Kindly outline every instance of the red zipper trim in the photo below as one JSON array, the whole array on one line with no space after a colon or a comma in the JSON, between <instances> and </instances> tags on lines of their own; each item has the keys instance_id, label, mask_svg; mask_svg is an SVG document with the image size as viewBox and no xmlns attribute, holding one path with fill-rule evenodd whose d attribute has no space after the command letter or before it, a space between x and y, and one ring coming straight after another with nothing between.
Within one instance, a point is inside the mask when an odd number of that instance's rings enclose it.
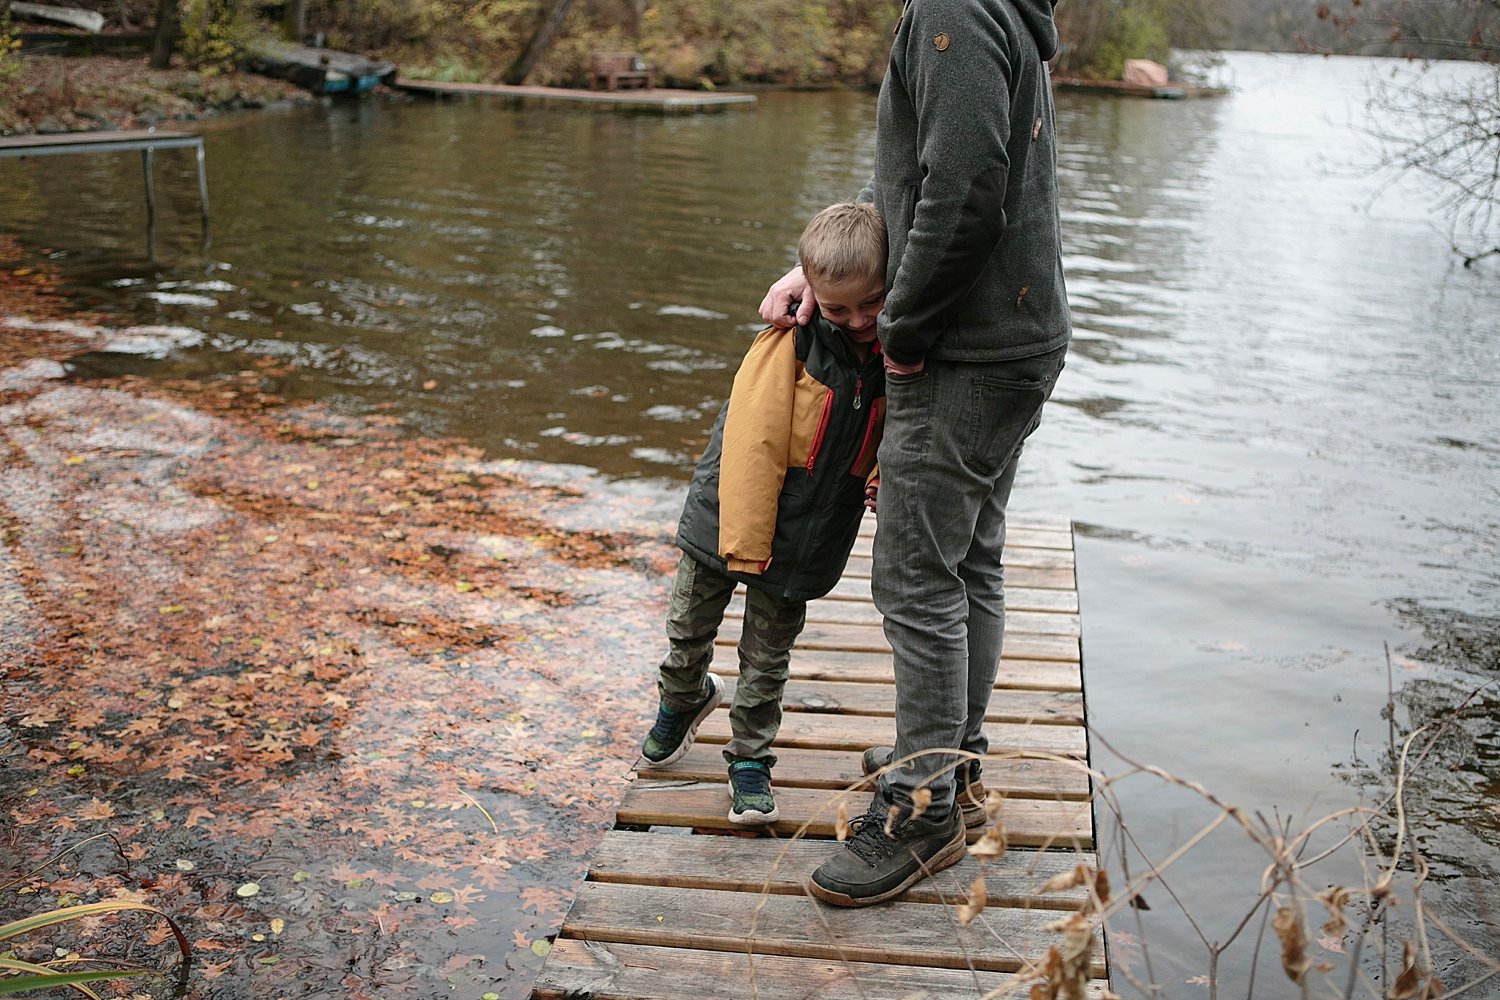
<instances>
[{"instance_id":1,"label":"red zipper trim","mask_svg":"<svg viewBox=\"0 0 1500 1000\"><path fill-rule=\"evenodd\" d=\"M864 436L861 445L856 454L854 462L851 466L851 472L861 464L869 448L874 429L876 417L876 410L873 403L868 411L867 422Z\"/></svg>"},{"instance_id":2,"label":"red zipper trim","mask_svg":"<svg viewBox=\"0 0 1500 1000\"><path fill-rule=\"evenodd\" d=\"M813 470L815 461L822 444L831 415L834 393L830 390L826 393L818 425L811 444L809 456L806 465L806 469L810 474Z\"/></svg>"}]
</instances>

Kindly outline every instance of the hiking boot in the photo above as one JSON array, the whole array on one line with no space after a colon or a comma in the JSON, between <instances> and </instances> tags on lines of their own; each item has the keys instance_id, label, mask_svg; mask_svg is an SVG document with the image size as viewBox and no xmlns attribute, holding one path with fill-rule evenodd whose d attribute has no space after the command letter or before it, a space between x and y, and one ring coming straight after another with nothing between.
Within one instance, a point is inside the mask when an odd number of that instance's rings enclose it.
<instances>
[{"instance_id":1,"label":"hiking boot","mask_svg":"<svg viewBox=\"0 0 1500 1000\"><path fill-rule=\"evenodd\" d=\"M641 754L646 761L657 766L665 766L674 763L686 754L693 742L698 727L721 702L723 695L723 684L714 674L708 674L705 679L706 693L702 701L694 708L682 710L671 709L664 702L660 703L655 724L644 742Z\"/></svg>"},{"instance_id":2,"label":"hiking boot","mask_svg":"<svg viewBox=\"0 0 1500 1000\"><path fill-rule=\"evenodd\" d=\"M946 816L934 817L924 814L912 820L907 812L893 823L891 836L885 833L889 805L881 794L875 794L868 812L850 822L850 832L841 849L814 871L807 888L820 899L837 906L862 907L893 899L917 882L956 863L965 855L965 830L959 810L951 808Z\"/></svg>"},{"instance_id":3,"label":"hiking boot","mask_svg":"<svg viewBox=\"0 0 1500 1000\"><path fill-rule=\"evenodd\" d=\"M962 812L964 825L968 828L975 828L985 825L987 818L985 806L987 794L981 780L981 763L977 760L962 760L955 769L957 784L955 792L956 800ZM894 748L889 746L877 746L865 750L861 759L863 774L870 775L889 765L894 758Z\"/></svg>"},{"instance_id":4,"label":"hiking boot","mask_svg":"<svg viewBox=\"0 0 1500 1000\"><path fill-rule=\"evenodd\" d=\"M754 759L736 760L728 766L728 789L733 801L727 818L736 825L763 825L775 822L780 817L770 786L771 768L763 761Z\"/></svg>"}]
</instances>

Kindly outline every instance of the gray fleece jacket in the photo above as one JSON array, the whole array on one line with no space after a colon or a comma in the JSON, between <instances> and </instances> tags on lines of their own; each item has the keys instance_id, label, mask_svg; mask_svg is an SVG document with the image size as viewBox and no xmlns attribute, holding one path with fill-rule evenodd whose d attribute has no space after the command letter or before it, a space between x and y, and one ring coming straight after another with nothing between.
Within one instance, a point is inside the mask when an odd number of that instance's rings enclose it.
<instances>
[{"instance_id":1,"label":"gray fleece jacket","mask_svg":"<svg viewBox=\"0 0 1500 1000\"><path fill-rule=\"evenodd\" d=\"M879 96L875 173L861 200L873 200L885 221L889 243L886 302L879 318L880 341L889 358L908 364L927 358L968 361L997 361L1040 354L1065 345L1072 333L1060 257L1053 103L1046 62L1058 49L1051 0L908 0Z\"/></svg>"}]
</instances>

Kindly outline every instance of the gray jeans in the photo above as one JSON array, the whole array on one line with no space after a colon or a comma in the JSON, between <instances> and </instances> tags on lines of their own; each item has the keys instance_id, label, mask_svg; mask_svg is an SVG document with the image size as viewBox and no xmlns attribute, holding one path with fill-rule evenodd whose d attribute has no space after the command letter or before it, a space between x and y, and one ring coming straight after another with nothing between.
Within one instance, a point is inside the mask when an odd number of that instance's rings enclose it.
<instances>
[{"instance_id":1,"label":"gray jeans","mask_svg":"<svg viewBox=\"0 0 1500 1000\"><path fill-rule=\"evenodd\" d=\"M932 361L916 376L887 376L887 421L879 451L880 471L872 589L893 654L896 691L896 757L923 750L955 748L982 754L989 748L982 728L1002 649L1004 624L1002 552L1007 505L1023 443L1040 422L1041 411L1065 362L1066 347L1042 355L1009 361L980 363ZM883 776L880 789L889 801L909 806L913 790L924 783L932 790L932 814L941 815L954 803L953 756L932 753Z\"/></svg>"},{"instance_id":2,"label":"gray jeans","mask_svg":"<svg viewBox=\"0 0 1500 1000\"><path fill-rule=\"evenodd\" d=\"M770 749L782 719L782 695L788 675L790 652L805 623L806 602L786 600L747 586L744 619L738 648L740 673L730 707L731 739L723 753L728 761L754 757L773 767L776 760ZM669 650L659 667L658 686L662 701L673 710L689 710L702 703L705 679L713 657L714 641L736 586L734 579L686 554L681 558L673 588L667 622Z\"/></svg>"}]
</instances>

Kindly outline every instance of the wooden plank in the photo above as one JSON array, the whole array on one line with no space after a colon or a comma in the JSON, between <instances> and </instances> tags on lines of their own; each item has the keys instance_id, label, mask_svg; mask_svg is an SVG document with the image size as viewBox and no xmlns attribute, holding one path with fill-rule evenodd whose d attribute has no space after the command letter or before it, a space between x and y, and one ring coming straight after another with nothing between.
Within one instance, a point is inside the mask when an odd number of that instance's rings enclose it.
<instances>
[{"instance_id":1,"label":"wooden plank","mask_svg":"<svg viewBox=\"0 0 1500 1000\"><path fill-rule=\"evenodd\" d=\"M751 838L731 836L686 836L676 832L641 832L611 830L592 856L589 878L596 881L800 896L810 872L843 847L834 840ZM1088 898L1083 887L1042 894L1038 891L1051 878L1071 871L1079 864L1096 866L1096 857L1089 852L1015 850L982 868L971 856L911 888L900 898L907 902L949 903L965 896L974 879L983 874L988 904L1005 907L1078 910Z\"/></svg>"},{"instance_id":2,"label":"wooden plank","mask_svg":"<svg viewBox=\"0 0 1500 1000\"><path fill-rule=\"evenodd\" d=\"M760 1000L829 1000L854 996L867 1000L973 1000L992 995L1024 996L1022 991L998 994L1013 978L1010 974L954 969L917 969L883 964L777 956L752 956L739 952L713 952L558 938L534 987L535 1000L699 1000L722 996L756 997ZM1100 1000L1106 983L1094 980L1084 996L1089 1000Z\"/></svg>"},{"instance_id":3,"label":"wooden plank","mask_svg":"<svg viewBox=\"0 0 1500 1000\"><path fill-rule=\"evenodd\" d=\"M882 964L964 969L970 967L999 972L1016 971L1027 959L1039 960L1060 936L1042 929L1057 916L1044 910L986 909L983 920L960 927L951 906L898 902L863 909L835 909L801 896L765 895L749 906L745 893L594 882L585 882L563 926L564 936L583 940L690 948L700 950L878 962ZM1096 947L1092 974L1104 975L1103 959Z\"/></svg>"},{"instance_id":4,"label":"wooden plank","mask_svg":"<svg viewBox=\"0 0 1500 1000\"><path fill-rule=\"evenodd\" d=\"M842 626L852 629L883 629L882 616L872 603L844 601L830 602L809 603L806 621L810 625ZM1081 626L1078 614L1047 612L1029 612L1008 608L1006 612L1006 628L1008 634L1058 635L1077 638L1081 635ZM744 596L736 596L726 610L725 620L743 621ZM830 606L834 609L831 613L823 611Z\"/></svg>"},{"instance_id":5,"label":"wooden plank","mask_svg":"<svg viewBox=\"0 0 1500 1000\"><path fill-rule=\"evenodd\" d=\"M1011 569L1038 569L1075 571L1075 562L1072 550L1033 548L1007 548L1003 551L1002 562L1008 579ZM856 551L850 556L845 569L846 574L861 576L870 576L872 560L868 553L860 553Z\"/></svg>"},{"instance_id":6,"label":"wooden plank","mask_svg":"<svg viewBox=\"0 0 1500 1000\"><path fill-rule=\"evenodd\" d=\"M1073 551L1073 534L1069 531L1060 531L1037 529L1008 527L1003 553L1015 549L1040 548ZM875 534L874 530L862 530L858 535L854 551L865 556L870 555L872 542ZM868 518L862 524L862 528L871 522Z\"/></svg>"},{"instance_id":7,"label":"wooden plank","mask_svg":"<svg viewBox=\"0 0 1500 1000\"><path fill-rule=\"evenodd\" d=\"M860 594L847 593L837 596L832 595L808 603L808 621L879 623L882 618L869 593ZM1036 588L1007 587L1005 593L1007 612L1042 612L1062 614L1077 614L1079 609L1076 591ZM729 610L738 614L743 614L743 591L730 602Z\"/></svg>"},{"instance_id":8,"label":"wooden plank","mask_svg":"<svg viewBox=\"0 0 1500 1000\"><path fill-rule=\"evenodd\" d=\"M890 654L890 647L881 628L870 626L809 623L798 638L796 645L799 649L841 650ZM1007 631L1003 648L1015 655L1029 658L1075 662L1081 661L1078 637ZM742 619L726 617L715 640L716 646L733 646L737 644L742 630Z\"/></svg>"},{"instance_id":9,"label":"wooden plank","mask_svg":"<svg viewBox=\"0 0 1500 1000\"><path fill-rule=\"evenodd\" d=\"M894 744L895 722L893 717L827 715L811 713L785 713L776 740L777 747L795 747L862 752L867 747ZM993 751L1026 751L1081 758L1087 754L1087 731L1080 726L1014 724L986 722L982 728ZM730 738L729 712L726 706L714 712L700 725L697 738L706 743L726 743Z\"/></svg>"},{"instance_id":10,"label":"wooden plank","mask_svg":"<svg viewBox=\"0 0 1500 1000\"><path fill-rule=\"evenodd\" d=\"M789 669L791 678L888 683L894 678L890 653L883 653L793 648ZM1081 691L1081 673L1078 663L1025 658L1006 645L997 673L996 686L1026 690ZM722 659L733 659L733 653L726 653Z\"/></svg>"},{"instance_id":11,"label":"wooden plank","mask_svg":"<svg viewBox=\"0 0 1500 1000\"><path fill-rule=\"evenodd\" d=\"M741 829L728 821L729 793L725 782L662 781L638 779L627 786L617 811L618 823L629 826L671 826L725 830ZM1088 802L1011 798L1005 800L1000 819L1011 845L1062 850L1092 850L1090 807ZM832 790L779 787L775 791L780 820L766 828L785 836L834 837L839 804L843 803L847 817L861 814L869 804L870 793L857 791L846 794ZM970 830L970 841L978 839L983 830Z\"/></svg>"},{"instance_id":12,"label":"wooden plank","mask_svg":"<svg viewBox=\"0 0 1500 1000\"><path fill-rule=\"evenodd\" d=\"M1049 758L999 754L986 757L983 764L983 781L986 787L1015 797L1037 797L1082 800L1090 795L1089 779L1080 762L1063 761ZM777 788L799 787L841 790L864 781L859 754L845 751L777 747L775 751L778 759L773 779ZM727 765L722 753L723 745L696 742L680 760L665 768L653 767L643 761L637 764L637 776L648 779L690 781L725 781Z\"/></svg>"},{"instance_id":13,"label":"wooden plank","mask_svg":"<svg viewBox=\"0 0 1500 1000\"><path fill-rule=\"evenodd\" d=\"M783 692L783 709L787 712L812 712L834 714L889 716L894 714L894 691L891 685L866 683L806 680L789 680ZM986 716L987 720L996 722L1078 725L1083 723L1083 700L1080 692L1014 691L1001 689L993 695ZM732 663L715 663L713 669L716 674L728 678L737 677L737 665ZM725 695L725 702L730 700L733 683Z\"/></svg>"},{"instance_id":14,"label":"wooden plank","mask_svg":"<svg viewBox=\"0 0 1500 1000\"><path fill-rule=\"evenodd\" d=\"M1073 523L1069 517L1031 512L1021 512L1009 511L1007 515L1007 532L1022 531L1039 531L1072 535L1073 531ZM859 530L861 535L873 535L878 524L878 515L866 515L861 521Z\"/></svg>"},{"instance_id":15,"label":"wooden plank","mask_svg":"<svg viewBox=\"0 0 1500 1000\"><path fill-rule=\"evenodd\" d=\"M1007 587L1019 587L1043 589L1076 590L1075 572L1071 567L1050 569L1016 567L1006 569L1005 578ZM869 600L870 591L869 586L870 568L867 560L856 566L852 564L847 565L843 577L829 596L841 597L848 596Z\"/></svg>"},{"instance_id":16,"label":"wooden plank","mask_svg":"<svg viewBox=\"0 0 1500 1000\"><path fill-rule=\"evenodd\" d=\"M589 878L597 881L801 896L809 873L842 847L837 841L825 840L682 835L676 832L639 832L610 830L592 856ZM975 878L984 875L988 905L1011 907L1078 910L1088 897L1082 887L1042 894L1038 891L1049 879L1073 870L1079 864L1096 866L1096 857L1090 852L1015 850L982 868L971 856L917 884L901 897L906 902L946 903L964 897Z\"/></svg>"}]
</instances>

